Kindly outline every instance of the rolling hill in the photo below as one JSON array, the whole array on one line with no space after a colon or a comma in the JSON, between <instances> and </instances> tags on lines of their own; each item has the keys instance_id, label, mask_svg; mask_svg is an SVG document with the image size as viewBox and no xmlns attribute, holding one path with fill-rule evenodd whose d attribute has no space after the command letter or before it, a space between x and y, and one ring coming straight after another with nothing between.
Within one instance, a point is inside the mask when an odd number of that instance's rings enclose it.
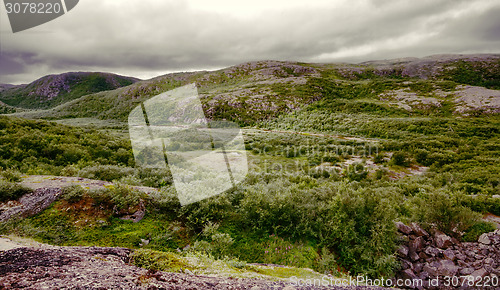
<instances>
[{"instance_id":1,"label":"rolling hill","mask_svg":"<svg viewBox=\"0 0 500 290\"><path fill-rule=\"evenodd\" d=\"M12 85L4 84L0 85L0 101L10 106L27 109L39 109L50 108L58 105L78 98L85 95L102 91L112 90L135 83L139 79L112 74L96 72L70 72L62 74L45 76L27 85Z\"/></svg>"},{"instance_id":2,"label":"rolling hill","mask_svg":"<svg viewBox=\"0 0 500 290\"><path fill-rule=\"evenodd\" d=\"M85 90L76 90L51 99L47 96L42 106L34 92L30 91L25 99L21 98L20 93L14 98L8 96L13 94L13 90L20 92L29 88L33 89L40 80L24 88L9 89L1 94L0 101L12 106L31 108L47 106L48 109L19 113L20 117L55 119L93 117L104 120L109 119L125 121L130 111L139 103L161 92L194 82L197 84L206 115L210 118L236 121L241 125L252 125L296 110L330 95L338 95L333 102L342 111L363 112L381 111L402 116L453 115L470 115L488 113L498 113L500 109L499 96L500 55L439 55L419 59L415 58L368 62L359 64L311 64L292 62L264 61L247 63L212 72L175 73L137 82L128 86L109 91L102 91L105 87L102 80L103 86L87 90L99 90L100 92L79 96L75 93ZM79 86L92 84L87 81ZM57 102L61 104L52 108ZM354 99L353 94L358 94Z\"/></svg>"}]
</instances>

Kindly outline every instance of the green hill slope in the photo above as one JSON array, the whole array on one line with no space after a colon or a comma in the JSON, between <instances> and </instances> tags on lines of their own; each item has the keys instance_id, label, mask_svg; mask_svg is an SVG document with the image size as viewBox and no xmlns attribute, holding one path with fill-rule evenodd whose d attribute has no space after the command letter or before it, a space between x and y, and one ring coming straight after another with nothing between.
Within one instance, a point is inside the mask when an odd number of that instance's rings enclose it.
<instances>
[{"instance_id":1,"label":"green hill slope","mask_svg":"<svg viewBox=\"0 0 500 290\"><path fill-rule=\"evenodd\" d=\"M53 119L91 117L126 121L129 112L141 102L159 93L194 82L198 87L206 115L213 119L225 119L235 121L242 125L252 125L265 120L271 120L281 115L295 111L327 96L325 100L315 105L335 107L337 111L379 113L385 116L471 115L496 113L500 111L499 95L500 55L449 55L447 56L435 56L419 59L406 59L370 62L355 65L347 64L309 64L289 62L266 61L247 63L214 72L202 72L169 74L146 81L140 81L130 86L83 96L77 99L47 110L21 113L20 117Z\"/></svg>"},{"instance_id":2,"label":"green hill slope","mask_svg":"<svg viewBox=\"0 0 500 290\"><path fill-rule=\"evenodd\" d=\"M15 107L30 109L39 109L50 108L85 95L102 91L112 90L135 83L139 79L106 73L80 72L70 72L62 74L45 76L29 84L25 85L12 86L4 85L0 91L0 100L6 104Z\"/></svg>"}]
</instances>

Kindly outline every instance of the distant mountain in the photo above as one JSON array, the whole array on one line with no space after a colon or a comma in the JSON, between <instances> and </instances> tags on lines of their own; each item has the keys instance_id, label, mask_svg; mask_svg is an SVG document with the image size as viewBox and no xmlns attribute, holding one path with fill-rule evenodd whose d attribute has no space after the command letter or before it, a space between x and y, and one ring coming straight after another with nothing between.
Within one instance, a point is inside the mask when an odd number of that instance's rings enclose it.
<instances>
[{"instance_id":1,"label":"distant mountain","mask_svg":"<svg viewBox=\"0 0 500 290\"><path fill-rule=\"evenodd\" d=\"M252 125L265 120L270 120L312 104L328 106L332 109L349 113L365 113L384 112L403 116L412 115L426 116L430 113L446 115L453 114L476 114L500 112L500 54L483 54L481 55L439 55L422 58L409 58L373 61L357 64L312 64L294 62L262 61L246 63L213 72L197 72L168 74L113 90L89 94L70 101L66 98L60 100L66 103L50 109L19 113L20 117L57 119L66 118L87 117L125 121L130 111L140 103L158 94L189 83L196 83L206 115L211 119L224 119L237 122L241 125ZM26 107L35 107L40 105L26 103ZM6 95L0 93L2 102ZM86 87L88 91L95 88Z\"/></svg>"},{"instance_id":2,"label":"distant mountain","mask_svg":"<svg viewBox=\"0 0 500 290\"><path fill-rule=\"evenodd\" d=\"M107 73L93 72L70 72L57 75L49 75L41 78L27 85L18 85L0 84L0 101L10 106L29 109L33 109L50 108L75 99L88 94L115 89L121 87L131 85L140 79Z\"/></svg>"}]
</instances>

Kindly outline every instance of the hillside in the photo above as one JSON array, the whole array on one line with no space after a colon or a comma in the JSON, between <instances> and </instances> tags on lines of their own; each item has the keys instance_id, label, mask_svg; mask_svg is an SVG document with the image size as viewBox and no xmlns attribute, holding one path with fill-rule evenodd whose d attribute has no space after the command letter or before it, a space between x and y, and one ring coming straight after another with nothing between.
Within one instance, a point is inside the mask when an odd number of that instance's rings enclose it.
<instances>
[{"instance_id":1,"label":"hillside","mask_svg":"<svg viewBox=\"0 0 500 290\"><path fill-rule=\"evenodd\" d=\"M291 112L331 94L333 90L361 90L362 98L346 101L336 102L346 108L357 111L377 109L405 116L427 116L429 113L442 116L496 113L500 111L499 95L500 55L446 55L415 59L405 59L368 62L355 65L349 64L311 64L288 62L267 61L248 63L213 72L178 73L162 76L146 81L141 81L124 88L84 96L51 109L20 114L21 117L54 119L92 117L125 121L130 111L141 102L163 91L191 83L197 83L206 115L210 118L236 121L241 125L251 125Z\"/></svg>"},{"instance_id":2,"label":"hillside","mask_svg":"<svg viewBox=\"0 0 500 290\"><path fill-rule=\"evenodd\" d=\"M112 90L135 83L139 79L106 73L78 72L70 72L57 75L49 75L41 78L27 85L0 85L0 101L10 106L28 109L35 109L50 108L58 105L78 98L85 95L102 91Z\"/></svg>"}]
</instances>

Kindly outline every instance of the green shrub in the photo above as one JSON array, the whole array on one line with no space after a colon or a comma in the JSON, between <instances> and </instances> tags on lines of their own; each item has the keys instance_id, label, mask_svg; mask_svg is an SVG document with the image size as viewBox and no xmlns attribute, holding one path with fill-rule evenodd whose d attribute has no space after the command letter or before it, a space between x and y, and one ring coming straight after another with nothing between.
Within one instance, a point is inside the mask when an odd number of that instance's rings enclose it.
<instances>
[{"instance_id":1,"label":"green shrub","mask_svg":"<svg viewBox=\"0 0 500 290\"><path fill-rule=\"evenodd\" d=\"M424 195L422 199L415 199L419 202L415 209L414 218L428 225L428 227L435 226L441 231L447 234L458 238L462 232L466 231L476 223L480 219L481 215L462 205L462 196L454 194L449 191L436 191L426 195Z\"/></svg>"},{"instance_id":2,"label":"green shrub","mask_svg":"<svg viewBox=\"0 0 500 290\"><path fill-rule=\"evenodd\" d=\"M2 170L0 167L0 178L2 177L6 180L10 182L20 182L21 180L21 174L19 171L8 168L10 169L8 169Z\"/></svg>"},{"instance_id":3,"label":"green shrub","mask_svg":"<svg viewBox=\"0 0 500 290\"><path fill-rule=\"evenodd\" d=\"M468 229L466 231L462 238L463 241L468 242L477 242L478 238L484 233L493 232L496 228L496 226L492 223L490 222L480 221L478 222L477 222Z\"/></svg>"},{"instance_id":4,"label":"green shrub","mask_svg":"<svg viewBox=\"0 0 500 290\"><path fill-rule=\"evenodd\" d=\"M11 182L3 178L0 178L0 202L2 202L12 200L16 200L22 196L28 193L32 192L32 190L17 183Z\"/></svg>"},{"instance_id":5,"label":"green shrub","mask_svg":"<svg viewBox=\"0 0 500 290\"><path fill-rule=\"evenodd\" d=\"M299 243L294 243L279 237L273 234L269 236L269 238L264 244L263 262L266 263L308 268L312 268L315 261L318 257L318 255L313 247Z\"/></svg>"},{"instance_id":6,"label":"green shrub","mask_svg":"<svg viewBox=\"0 0 500 290\"><path fill-rule=\"evenodd\" d=\"M91 166L83 168L78 172L78 176L91 179L95 179L107 181L119 180L120 178L135 174L134 173L134 168L115 166L117 165L94 165L96 166Z\"/></svg>"},{"instance_id":7,"label":"green shrub","mask_svg":"<svg viewBox=\"0 0 500 290\"><path fill-rule=\"evenodd\" d=\"M71 185L63 188L62 189L62 198L67 201L71 203L76 202L82 199L86 193L86 190L84 189L79 185Z\"/></svg>"},{"instance_id":8,"label":"green shrub","mask_svg":"<svg viewBox=\"0 0 500 290\"><path fill-rule=\"evenodd\" d=\"M187 269L194 270L194 268L187 263L183 258L176 254L171 252L162 252L153 250L145 249L138 249L133 252L130 257L131 259L131 263L139 267L151 270L160 271L178 272L180 270Z\"/></svg>"},{"instance_id":9,"label":"green shrub","mask_svg":"<svg viewBox=\"0 0 500 290\"><path fill-rule=\"evenodd\" d=\"M391 163L394 165L398 166L402 166L407 167L409 164L409 162L407 154L401 151L398 151L393 154L391 158Z\"/></svg>"}]
</instances>

